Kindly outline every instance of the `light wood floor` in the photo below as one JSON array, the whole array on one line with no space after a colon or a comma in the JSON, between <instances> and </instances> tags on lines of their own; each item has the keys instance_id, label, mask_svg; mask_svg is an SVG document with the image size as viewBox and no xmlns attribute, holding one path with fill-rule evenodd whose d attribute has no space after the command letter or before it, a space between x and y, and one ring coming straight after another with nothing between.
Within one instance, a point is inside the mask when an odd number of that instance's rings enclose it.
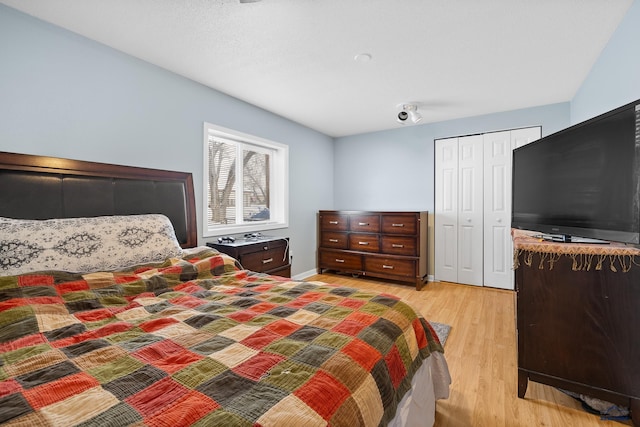
<instances>
[{"instance_id":1,"label":"light wood floor","mask_svg":"<svg viewBox=\"0 0 640 427\"><path fill-rule=\"evenodd\" d=\"M503 427L536 426L589 427L602 426L613 427L631 425L631 422L605 421L583 410L577 401L554 388L536 383L530 382L524 399L517 398L517 352L515 322L515 293L510 291L439 282L428 283L419 293L412 286L332 274L323 274L310 277L305 280L318 280L326 282L393 293L411 303L426 319L451 325L452 329L445 346L445 353L452 379L449 399L437 401L435 427L467 427L472 426Z\"/></svg>"}]
</instances>

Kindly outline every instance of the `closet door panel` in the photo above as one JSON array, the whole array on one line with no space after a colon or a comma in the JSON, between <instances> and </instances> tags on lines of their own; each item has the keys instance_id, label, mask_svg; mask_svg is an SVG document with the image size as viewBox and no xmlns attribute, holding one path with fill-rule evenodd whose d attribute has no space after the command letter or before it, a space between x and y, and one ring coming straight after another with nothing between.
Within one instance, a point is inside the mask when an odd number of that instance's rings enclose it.
<instances>
[{"instance_id":1,"label":"closet door panel","mask_svg":"<svg viewBox=\"0 0 640 427\"><path fill-rule=\"evenodd\" d=\"M440 274L438 280L457 282L457 227L447 225L442 228L444 237L439 247L442 257Z\"/></svg>"},{"instance_id":2,"label":"closet door panel","mask_svg":"<svg viewBox=\"0 0 640 427\"><path fill-rule=\"evenodd\" d=\"M482 266L483 258L482 254L483 228L483 135L475 135L466 137L458 138L459 152L458 166L459 170L458 193L458 282L461 283L482 286L483 280Z\"/></svg>"},{"instance_id":3,"label":"closet door panel","mask_svg":"<svg viewBox=\"0 0 640 427\"><path fill-rule=\"evenodd\" d=\"M511 235L512 174L512 152L514 148L530 143L540 137L540 127L536 127L500 132L488 133L484 135L484 177L485 181L484 194L484 285L505 289L514 289L513 259L513 245Z\"/></svg>"},{"instance_id":4,"label":"closet door panel","mask_svg":"<svg viewBox=\"0 0 640 427\"><path fill-rule=\"evenodd\" d=\"M459 228L459 252L458 250L459 258L458 260L459 264L459 269L464 273L470 274L473 270L474 266L473 246L474 240L474 227L462 224Z\"/></svg>"},{"instance_id":5,"label":"closet door panel","mask_svg":"<svg viewBox=\"0 0 640 427\"><path fill-rule=\"evenodd\" d=\"M493 246L491 254L489 256L492 262L491 266L484 265L486 270L488 267L493 274L503 274L507 276L507 279L512 276L512 250L511 245L497 244ZM491 231L493 234L491 241L502 243L507 241L511 241L510 229L506 227L493 227ZM493 285L487 276L485 271L485 286L502 287ZM507 285L511 283L511 287L505 286L502 288L509 289L513 289L512 282L513 281L507 280Z\"/></svg>"},{"instance_id":6,"label":"closet door panel","mask_svg":"<svg viewBox=\"0 0 640 427\"><path fill-rule=\"evenodd\" d=\"M524 128L511 131L512 137L512 149L518 148L541 138L541 127L532 127L528 128Z\"/></svg>"},{"instance_id":7,"label":"closet door panel","mask_svg":"<svg viewBox=\"0 0 640 427\"><path fill-rule=\"evenodd\" d=\"M435 263L434 274L435 280L457 282L458 278L457 271L457 254L458 238L457 234L458 222L458 138L435 140L435 198L435 213L434 226L435 252L434 257Z\"/></svg>"},{"instance_id":8,"label":"closet door panel","mask_svg":"<svg viewBox=\"0 0 640 427\"><path fill-rule=\"evenodd\" d=\"M484 177L485 181L484 190L484 285L492 287L507 289L513 289L513 276L511 256L512 248L512 242L510 234L511 206L511 164L512 152L511 131L489 133L484 135Z\"/></svg>"}]
</instances>

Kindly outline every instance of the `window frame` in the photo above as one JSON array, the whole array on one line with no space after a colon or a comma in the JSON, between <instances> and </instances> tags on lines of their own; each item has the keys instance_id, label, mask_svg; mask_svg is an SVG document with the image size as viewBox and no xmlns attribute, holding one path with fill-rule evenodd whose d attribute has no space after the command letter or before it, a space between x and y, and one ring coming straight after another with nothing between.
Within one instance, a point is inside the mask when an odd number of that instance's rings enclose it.
<instances>
[{"instance_id":1,"label":"window frame","mask_svg":"<svg viewBox=\"0 0 640 427\"><path fill-rule=\"evenodd\" d=\"M288 174L289 176L288 146L284 144L219 126L204 121L203 130L203 172L202 185L203 204L202 208L203 216L203 237L208 237L247 233L284 228L288 228L289 206L288 201L289 197ZM254 147L257 151L272 150L273 154L270 183L271 218L265 221L236 223L213 226L209 225L208 199L209 195L209 157L208 153L210 136L228 140L246 147Z\"/></svg>"}]
</instances>

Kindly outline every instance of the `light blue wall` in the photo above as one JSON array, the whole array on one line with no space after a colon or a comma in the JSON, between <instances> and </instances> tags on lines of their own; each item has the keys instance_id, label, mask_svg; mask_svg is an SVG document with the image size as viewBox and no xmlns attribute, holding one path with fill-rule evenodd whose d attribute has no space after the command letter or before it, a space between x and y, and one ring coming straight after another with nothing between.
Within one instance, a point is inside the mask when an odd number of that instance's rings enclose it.
<instances>
[{"instance_id":1,"label":"light blue wall","mask_svg":"<svg viewBox=\"0 0 640 427\"><path fill-rule=\"evenodd\" d=\"M290 228L269 233L289 237L294 255L293 274L315 269L316 211L333 206L333 139L324 135L152 65L4 6L0 4L0 151L25 153L190 172L194 178L199 229L202 230L202 146L204 121L283 143L289 145L290 167Z\"/></svg>"},{"instance_id":2,"label":"light blue wall","mask_svg":"<svg viewBox=\"0 0 640 427\"><path fill-rule=\"evenodd\" d=\"M425 210L433 212L434 206L434 139L482 133L533 126L542 126L543 136L569 126L569 103L563 103L545 106L422 125L412 126L391 130L345 137L336 139L334 158L335 168L334 201L336 209L397 210Z\"/></svg>"},{"instance_id":3,"label":"light blue wall","mask_svg":"<svg viewBox=\"0 0 640 427\"><path fill-rule=\"evenodd\" d=\"M640 0L635 0L620 24L614 33L571 102L571 120L572 124L578 123L605 112L634 101L640 98Z\"/></svg>"}]
</instances>

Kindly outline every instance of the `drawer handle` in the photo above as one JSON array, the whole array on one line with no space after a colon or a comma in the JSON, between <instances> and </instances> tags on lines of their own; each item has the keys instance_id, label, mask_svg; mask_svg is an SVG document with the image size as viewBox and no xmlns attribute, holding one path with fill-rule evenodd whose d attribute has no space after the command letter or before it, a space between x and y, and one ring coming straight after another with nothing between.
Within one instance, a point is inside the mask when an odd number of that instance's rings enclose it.
<instances>
[{"instance_id":1,"label":"drawer handle","mask_svg":"<svg viewBox=\"0 0 640 427\"><path fill-rule=\"evenodd\" d=\"M343 259L335 259L336 262L340 263L344 263L346 261Z\"/></svg>"},{"instance_id":2,"label":"drawer handle","mask_svg":"<svg viewBox=\"0 0 640 427\"><path fill-rule=\"evenodd\" d=\"M329 239L329 242L336 243L338 243L338 239Z\"/></svg>"},{"instance_id":3,"label":"drawer handle","mask_svg":"<svg viewBox=\"0 0 640 427\"><path fill-rule=\"evenodd\" d=\"M404 227L404 224L402 223L394 223L393 222L392 227Z\"/></svg>"},{"instance_id":4,"label":"drawer handle","mask_svg":"<svg viewBox=\"0 0 640 427\"><path fill-rule=\"evenodd\" d=\"M267 264L273 262L273 258L270 258L262 261L263 264Z\"/></svg>"},{"instance_id":5,"label":"drawer handle","mask_svg":"<svg viewBox=\"0 0 640 427\"><path fill-rule=\"evenodd\" d=\"M404 245L402 244L392 244L392 247L395 248L404 248Z\"/></svg>"},{"instance_id":6,"label":"drawer handle","mask_svg":"<svg viewBox=\"0 0 640 427\"><path fill-rule=\"evenodd\" d=\"M367 245L371 244L369 242L359 241L358 244L361 245Z\"/></svg>"},{"instance_id":7,"label":"drawer handle","mask_svg":"<svg viewBox=\"0 0 640 427\"><path fill-rule=\"evenodd\" d=\"M369 223L361 222L359 222L358 225L361 226L369 226Z\"/></svg>"},{"instance_id":8,"label":"drawer handle","mask_svg":"<svg viewBox=\"0 0 640 427\"><path fill-rule=\"evenodd\" d=\"M336 225L338 224L338 221L329 221L329 224Z\"/></svg>"},{"instance_id":9,"label":"drawer handle","mask_svg":"<svg viewBox=\"0 0 640 427\"><path fill-rule=\"evenodd\" d=\"M269 247L268 246L264 246L263 249L264 251L265 249L265 251L269 249Z\"/></svg>"},{"instance_id":10,"label":"drawer handle","mask_svg":"<svg viewBox=\"0 0 640 427\"><path fill-rule=\"evenodd\" d=\"M384 264L382 265L383 269L394 269L394 266L388 265L384 265Z\"/></svg>"}]
</instances>

